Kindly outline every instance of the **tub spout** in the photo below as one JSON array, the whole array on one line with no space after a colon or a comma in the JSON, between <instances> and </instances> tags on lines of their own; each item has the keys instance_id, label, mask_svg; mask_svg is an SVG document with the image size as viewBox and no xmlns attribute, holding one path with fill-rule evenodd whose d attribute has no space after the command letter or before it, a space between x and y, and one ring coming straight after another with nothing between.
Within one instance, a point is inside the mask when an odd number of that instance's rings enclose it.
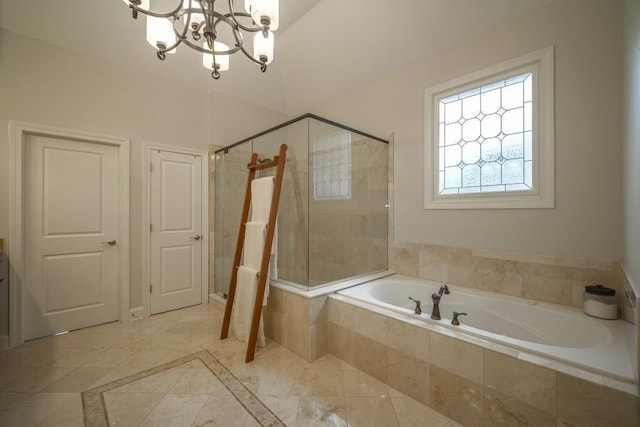
<instances>
[{"instance_id":1,"label":"tub spout","mask_svg":"<svg viewBox=\"0 0 640 427\"><path fill-rule=\"evenodd\" d=\"M437 293L432 294L433 310L432 309L431 319L440 320L441 318L439 307L439 303L441 298L443 294L449 294L450 292L447 285L443 284Z\"/></svg>"},{"instance_id":2,"label":"tub spout","mask_svg":"<svg viewBox=\"0 0 640 427\"><path fill-rule=\"evenodd\" d=\"M413 299L414 298L410 297L408 298L413 301L416 305L414 312L414 313L419 315L420 314L422 313L421 306L421 301Z\"/></svg>"},{"instance_id":3,"label":"tub spout","mask_svg":"<svg viewBox=\"0 0 640 427\"><path fill-rule=\"evenodd\" d=\"M446 284L442 284L438 292L437 297L438 295L438 300L441 298L443 293L446 294L450 294L450 292L448 287Z\"/></svg>"}]
</instances>

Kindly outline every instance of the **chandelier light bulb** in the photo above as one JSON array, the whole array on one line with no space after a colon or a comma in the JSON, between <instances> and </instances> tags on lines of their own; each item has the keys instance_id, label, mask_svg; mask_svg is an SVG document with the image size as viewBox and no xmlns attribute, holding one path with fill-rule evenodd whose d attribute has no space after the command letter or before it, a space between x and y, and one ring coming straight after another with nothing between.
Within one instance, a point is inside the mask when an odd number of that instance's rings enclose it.
<instances>
[{"instance_id":1,"label":"chandelier light bulb","mask_svg":"<svg viewBox=\"0 0 640 427\"><path fill-rule=\"evenodd\" d=\"M274 36L272 32L268 31L266 35L262 32L257 32L254 37L254 59L261 62L265 64L269 64L273 61L274 45Z\"/></svg>"},{"instance_id":2,"label":"chandelier light bulb","mask_svg":"<svg viewBox=\"0 0 640 427\"><path fill-rule=\"evenodd\" d=\"M229 54L215 54L215 62L218 66L217 70L221 72L229 69ZM210 70L214 70L214 55L207 52L203 52L203 66ZM225 44L221 42L215 41L214 44L214 51L219 52L223 52L229 50L229 47ZM204 49L208 49L208 45L206 41L203 46Z\"/></svg>"},{"instance_id":3,"label":"chandelier light bulb","mask_svg":"<svg viewBox=\"0 0 640 427\"><path fill-rule=\"evenodd\" d=\"M262 21L265 16L269 21L269 29L272 31L276 31L279 26L279 0L245 0L245 8L248 13L250 13L255 23L259 25L265 25Z\"/></svg>"},{"instance_id":4,"label":"chandelier light bulb","mask_svg":"<svg viewBox=\"0 0 640 427\"><path fill-rule=\"evenodd\" d=\"M176 40L172 22L166 18L158 18L150 16L147 16L147 33L146 37L149 44L157 49L161 46L167 47L173 45ZM175 53L176 49L170 51L165 52L171 54Z\"/></svg>"},{"instance_id":5,"label":"chandelier light bulb","mask_svg":"<svg viewBox=\"0 0 640 427\"><path fill-rule=\"evenodd\" d=\"M196 23L198 24L205 20L205 16L201 13L191 12L191 17L190 24ZM199 10L201 9L200 2L195 0L191 0L191 9L195 9ZM189 0L183 0L182 9L189 9ZM183 22L186 26L188 17L188 13L183 14Z\"/></svg>"}]
</instances>

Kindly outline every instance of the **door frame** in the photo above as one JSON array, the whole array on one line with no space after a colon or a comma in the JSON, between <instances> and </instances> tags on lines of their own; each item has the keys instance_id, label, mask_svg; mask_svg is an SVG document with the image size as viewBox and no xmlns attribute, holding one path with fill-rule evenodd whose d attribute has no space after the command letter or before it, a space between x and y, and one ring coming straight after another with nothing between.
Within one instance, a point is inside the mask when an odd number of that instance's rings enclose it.
<instances>
[{"instance_id":1,"label":"door frame","mask_svg":"<svg viewBox=\"0 0 640 427\"><path fill-rule=\"evenodd\" d=\"M120 268L118 282L119 322L129 320L129 156L130 144L128 138L117 137L72 129L61 128L11 120L9 124L10 156L10 223L8 252L10 261L9 300L9 317L10 321L9 340L10 347L14 347L23 343L22 326L24 322L25 311L23 305L23 295L29 287L28 283L24 282L26 261L28 256L26 245L26 220L22 219L26 210L24 193L25 189L26 155L25 150L29 135L73 139L89 143L94 143L117 146L118 150L119 176L118 190L119 194L118 208L119 258Z\"/></svg>"},{"instance_id":2,"label":"door frame","mask_svg":"<svg viewBox=\"0 0 640 427\"><path fill-rule=\"evenodd\" d=\"M144 266L142 276L143 282L142 307L132 309L132 316L137 311L141 311L143 317L150 317L150 283L151 273L150 269L151 257L150 221L151 209L151 178L150 174L151 154L153 150L169 151L174 153L199 156L201 160L202 181L201 185L202 199L201 208L202 228L201 275L201 300L203 304L208 302L209 288L209 203L209 152L204 150L158 143L147 141L142 141L143 150L142 163L143 177L142 175L143 195L142 220L142 261Z\"/></svg>"}]
</instances>

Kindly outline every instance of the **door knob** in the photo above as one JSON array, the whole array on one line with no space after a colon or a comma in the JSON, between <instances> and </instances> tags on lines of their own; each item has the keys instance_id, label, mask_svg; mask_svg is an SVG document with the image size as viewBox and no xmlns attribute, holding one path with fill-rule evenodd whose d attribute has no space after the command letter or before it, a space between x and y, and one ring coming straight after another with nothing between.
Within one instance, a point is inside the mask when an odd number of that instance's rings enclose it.
<instances>
[{"instance_id":1,"label":"door knob","mask_svg":"<svg viewBox=\"0 0 640 427\"><path fill-rule=\"evenodd\" d=\"M199 235L195 235L197 236L193 236L190 238L197 241L200 240L201 236Z\"/></svg>"},{"instance_id":2,"label":"door knob","mask_svg":"<svg viewBox=\"0 0 640 427\"><path fill-rule=\"evenodd\" d=\"M104 245L115 246L117 242L116 241L114 238L113 240L100 242L103 244L101 245Z\"/></svg>"}]
</instances>

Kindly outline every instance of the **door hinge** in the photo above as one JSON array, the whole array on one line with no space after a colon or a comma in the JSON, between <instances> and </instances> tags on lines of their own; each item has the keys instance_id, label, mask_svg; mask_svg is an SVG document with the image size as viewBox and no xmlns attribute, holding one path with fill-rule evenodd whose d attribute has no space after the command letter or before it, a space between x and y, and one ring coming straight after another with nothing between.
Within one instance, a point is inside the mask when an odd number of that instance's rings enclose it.
<instances>
[{"instance_id":1,"label":"door hinge","mask_svg":"<svg viewBox=\"0 0 640 427\"><path fill-rule=\"evenodd\" d=\"M150 293L152 293L152 285L150 285Z\"/></svg>"},{"instance_id":2,"label":"door hinge","mask_svg":"<svg viewBox=\"0 0 640 427\"><path fill-rule=\"evenodd\" d=\"M149 231L152 232L153 231L153 227L151 223L149 226Z\"/></svg>"},{"instance_id":3,"label":"door hinge","mask_svg":"<svg viewBox=\"0 0 640 427\"><path fill-rule=\"evenodd\" d=\"M153 170L153 165L151 162L149 165L149 172L152 172Z\"/></svg>"}]
</instances>

